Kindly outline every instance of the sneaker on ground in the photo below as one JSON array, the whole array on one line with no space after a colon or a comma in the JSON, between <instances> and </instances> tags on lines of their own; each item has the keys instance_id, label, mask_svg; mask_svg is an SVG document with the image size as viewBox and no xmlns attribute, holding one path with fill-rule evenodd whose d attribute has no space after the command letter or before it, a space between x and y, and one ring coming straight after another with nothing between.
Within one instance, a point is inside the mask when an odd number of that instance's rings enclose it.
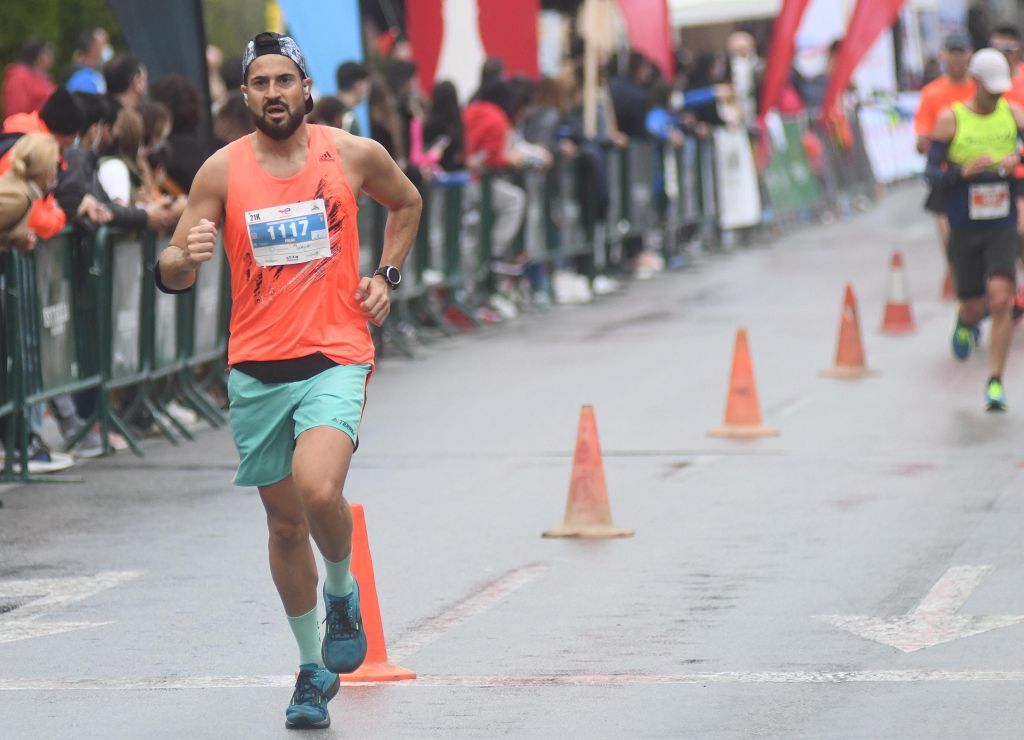
<instances>
[{"instance_id":1,"label":"sneaker on ground","mask_svg":"<svg viewBox=\"0 0 1024 740\"><path fill-rule=\"evenodd\" d=\"M999 379L991 378L986 387L986 407L988 411L995 411L1002 412L1007 410L1007 406L1004 387L1002 383Z\"/></svg>"},{"instance_id":2,"label":"sneaker on ground","mask_svg":"<svg viewBox=\"0 0 1024 740\"><path fill-rule=\"evenodd\" d=\"M43 474L61 471L74 466L74 458L68 454L52 451L37 435L31 435L28 453L28 474ZM20 455L16 454L13 466L14 473L21 473Z\"/></svg>"},{"instance_id":3,"label":"sneaker on ground","mask_svg":"<svg viewBox=\"0 0 1024 740\"><path fill-rule=\"evenodd\" d=\"M339 677L334 673L313 663L301 665L296 678L295 688L289 705L286 710L286 729L323 729L329 727L331 722L327 704L338 692L340 687Z\"/></svg>"},{"instance_id":4,"label":"sneaker on ground","mask_svg":"<svg viewBox=\"0 0 1024 740\"><path fill-rule=\"evenodd\" d=\"M129 444L126 438L117 432L108 429L108 440L112 449L115 451L124 451L129 449Z\"/></svg>"},{"instance_id":5,"label":"sneaker on ground","mask_svg":"<svg viewBox=\"0 0 1024 740\"><path fill-rule=\"evenodd\" d=\"M619 282L612 278L603 275L599 275L594 278L592 287L594 294L599 296L608 295L614 292L620 288Z\"/></svg>"},{"instance_id":6,"label":"sneaker on ground","mask_svg":"<svg viewBox=\"0 0 1024 740\"><path fill-rule=\"evenodd\" d=\"M962 361L968 358L976 345L978 334L977 326L968 326L962 322L958 313L951 339L952 352L956 358Z\"/></svg>"},{"instance_id":7,"label":"sneaker on ground","mask_svg":"<svg viewBox=\"0 0 1024 740\"><path fill-rule=\"evenodd\" d=\"M588 303L594 298L587 277L566 271L556 271L553 276L552 283L556 303L561 305Z\"/></svg>"},{"instance_id":8,"label":"sneaker on ground","mask_svg":"<svg viewBox=\"0 0 1024 740\"><path fill-rule=\"evenodd\" d=\"M507 297L499 293L494 293L488 300L491 307L504 319L515 319L519 314L519 310L514 302Z\"/></svg>"},{"instance_id":9,"label":"sneaker on ground","mask_svg":"<svg viewBox=\"0 0 1024 740\"><path fill-rule=\"evenodd\" d=\"M104 450L101 436L98 425L93 425L86 433L77 444L72 447L69 451L78 457L89 459L100 457L104 454Z\"/></svg>"},{"instance_id":10,"label":"sneaker on ground","mask_svg":"<svg viewBox=\"0 0 1024 740\"><path fill-rule=\"evenodd\" d=\"M327 669L339 673L352 673L362 664L367 652L367 639L363 629L359 604L359 590L358 583L354 582L353 591L344 597L336 597L326 592L326 584L323 591L326 608L325 633L322 644L322 659Z\"/></svg>"},{"instance_id":11,"label":"sneaker on ground","mask_svg":"<svg viewBox=\"0 0 1024 740\"><path fill-rule=\"evenodd\" d=\"M175 400L171 400L165 406L167 414L184 426L195 425L198 421L198 416L196 412Z\"/></svg>"}]
</instances>

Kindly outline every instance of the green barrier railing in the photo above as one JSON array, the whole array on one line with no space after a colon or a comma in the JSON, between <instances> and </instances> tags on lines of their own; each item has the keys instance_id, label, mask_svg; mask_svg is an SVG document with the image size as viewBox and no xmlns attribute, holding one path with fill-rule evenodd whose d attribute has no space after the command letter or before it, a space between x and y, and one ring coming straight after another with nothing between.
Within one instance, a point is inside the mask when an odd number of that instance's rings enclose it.
<instances>
[{"instance_id":1,"label":"green barrier railing","mask_svg":"<svg viewBox=\"0 0 1024 740\"><path fill-rule=\"evenodd\" d=\"M103 293L100 278L94 270L78 271L79 257L88 253L87 248L80 253L76 238L69 232L41 243L30 253L13 252L5 255L5 320L13 335L5 344L9 347L7 369L12 408L6 419L4 478L29 479L30 414L33 407L66 394L100 390L103 380L89 342L92 336L88 310ZM45 481L67 480L48 476Z\"/></svg>"},{"instance_id":2,"label":"green barrier railing","mask_svg":"<svg viewBox=\"0 0 1024 740\"><path fill-rule=\"evenodd\" d=\"M784 138L780 143L784 146L774 146L771 157L762 175L766 192L777 220L785 222L797 217L805 217L822 206L822 193L817 178L810 165L803 140L807 128L797 119L785 119L782 123Z\"/></svg>"},{"instance_id":3,"label":"green barrier railing","mask_svg":"<svg viewBox=\"0 0 1024 740\"><path fill-rule=\"evenodd\" d=\"M29 480L30 415L32 408L63 395L90 392L96 394L95 409L77 435L66 442L73 446L94 424L98 424L104 451L110 451L109 433L116 430L126 438L134 453L143 455L130 421L146 412L164 436L176 444L179 436L192 439L192 432L166 411L166 399L177 398L215 425L223 423L223 416L198 383L196 370L208 365L223 365L226 348L227 284L223 256L201 271L196 290L183 296L164 295L155 289L151 273L159 248L152 232L122 232L102 228L96 236L80 239L69 230L41 243L30 253L13 252L2 255L4 354L0 416L4 423L4 478ZM39 480L59 480L51 475Z\"/></svg>"},{"instance_id":4,"label":"green barrier railing","mask_svg":"<svg viewBox=\"0 0 1024 740\"><path fill-rule=\"evenodd\" d=\"M62 395L87 391L97 394L95 410L82 433L97 422L106 450L111 430L123 434L136 454L143 455L132 421L151 422L173 444L193 437L193 431L167 411L170 399L181 402L214 427L224 424L224 415L209 394L210 384L224 380L231 279L223 250L200 270L193 292L169 296L156 290L151 269L169 238L148 232L127 232L103 228L93 237L80 239L68 232L39 244L34 252L2 254L4 358L0 387L0 421L4 421L5 476L27 479L28 409ZM556 157L550 169L469 177L464 172L441 176L424 186L422 224L404 271L406 283L393 296L392 319L374 334L378 347L412 355L417 330L429 326L444 334L483 323L477 313L495 287L493 189L496 176L516 182L527 195L526 216L516 242L532 262L554 270L573 260L578 271L592 277L600 270L616 270L636 245L659 248L669 257L687 239L702 238L715 228L713 150L708 141L689 140L683 148L662 153L648 142L632 143L627 149L605 148L601 165L610 186L607 213L596 213L592 196L585 200L595 168L582 157ZM368 275L380 260L387 211L364 197L358 215L362 272ZM654 202L658 171L665 180L665 204Z\"/></svg>"}]
</instances>

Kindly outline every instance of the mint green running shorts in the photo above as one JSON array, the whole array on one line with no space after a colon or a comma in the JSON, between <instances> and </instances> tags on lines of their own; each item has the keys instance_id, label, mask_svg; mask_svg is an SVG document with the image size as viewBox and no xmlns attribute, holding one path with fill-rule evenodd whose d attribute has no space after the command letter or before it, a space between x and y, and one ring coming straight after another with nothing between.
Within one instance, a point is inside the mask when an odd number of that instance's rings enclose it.
<instances>
[{"instance_id":1,"label":"mint green running shorts","mask_svg":"<svg viewBox=\"0 0 1024 740\"><path fill-rule=\"evenodd\" d=\"M266 384L238 370L229 372L228 389L230 419L234 442L241 458L233 483L242 487L265 486L281 481L292 474L292 458L296 439L302 432L317 426L333 427L346 433L352 440L354 447L358 447L358 431L365 402L366 386L371 369L369 364L334 366L306 380Z\"/></svg>"}]
</instances>

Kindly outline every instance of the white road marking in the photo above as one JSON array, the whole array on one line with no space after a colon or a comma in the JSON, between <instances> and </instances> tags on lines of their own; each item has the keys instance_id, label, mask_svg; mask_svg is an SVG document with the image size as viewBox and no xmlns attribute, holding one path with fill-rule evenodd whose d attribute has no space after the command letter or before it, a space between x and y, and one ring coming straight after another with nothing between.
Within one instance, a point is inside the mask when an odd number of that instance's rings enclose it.
<instances>
[{"instance_id":1,"label":"white road marking","mask_svg":"<svg viewBox=\"0 0 1024 740\"><path fill-rule=\"evenodd\" d=\"M113 571L80 577L14 580L0 582L0 604L6 605L10 609L0 615L0 644L105 625L110 622L45 622L40 619L72 603L80 601L139 576L140 572L120 572Z\"/></svg>"},{"instance_id":2,"label":"white road marking","mask_svg":"<svg viewBox=\"0 0 1024 740\"><path fill-rule=\"evenodd\" d=\"M442 637L445 633L493 607L513 593L550 570L550 565L543 563L533 563L522 567L509 571L464 599L445 609L442 613L415 626L407 633L393 643L387 652L393 660L401 661Z\"/></svg>"},{"instance_id":3,"label":"white road marking","mask_svg":"<svg viewBox=\"0 0 1024 740\"><path fill-rule=\"evenodd\" d=\"M956 566L950 568L931 589L914 609L907 614L889 618L832 615L820 616L816 618L857 635L898 649L907 653L1007 626L1024 623L1024 615L994 616L974 616L958 615L957 612L991 571L993 566Z\"/></svg>"},{"instance_id":4,"label":"white road marking","mask_svg":"<svg viewBox=\"0 0 1024 740\"><path fill-rule=\"evenodd\" d=\"M536 686L584 686L603 687L662 684L840 684L844 683L987 682L1024 683L1024 671L861 670L857 671L757 671L701 672L670 674L556 674L514 675L421 675L412 681L386 684L397 687L436 686L478 687L482 688ZM249 676L169 677L53 679L0 679L0 691L43 691L98 690L102 691L291 688L294 684L294 675L284 676ZM345 683L343 691L353 686L382 686L380 682Z\"/></svg>"}]
</instances>

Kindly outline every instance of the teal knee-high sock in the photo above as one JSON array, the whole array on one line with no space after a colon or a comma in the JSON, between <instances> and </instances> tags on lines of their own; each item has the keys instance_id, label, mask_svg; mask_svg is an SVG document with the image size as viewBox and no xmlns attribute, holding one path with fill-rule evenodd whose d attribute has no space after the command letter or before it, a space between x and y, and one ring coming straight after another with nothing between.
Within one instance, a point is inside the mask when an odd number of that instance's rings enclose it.
<instances>
[{"instance_id":1,"label":"teal knee-high sock","mask_svg":"<svg viewBox=\"0 0 1024 740\"><path fill-rule=\"evenodd\" d=\"M345 596L352 592L354 585L354 581L350 573L350 568L351 554L339 562L333 562L324 557L324 562L326 573L326 581L325 588L326 592L333 596Z\"/></svg>"},{"instance_id":2,"label":"teal knee-high sock","mask_svg":"<svg viewBox=\"0 0 1024 740\"><path fill-rule=\"evenodd\" d=\"M294 617L289 616L288 621L299 648L300 665L313 663L323 668L321 653L321 641L319 631L319 622L317 609L315 606L312 610L300 616Z\"/></svg>"}]
</instances>

